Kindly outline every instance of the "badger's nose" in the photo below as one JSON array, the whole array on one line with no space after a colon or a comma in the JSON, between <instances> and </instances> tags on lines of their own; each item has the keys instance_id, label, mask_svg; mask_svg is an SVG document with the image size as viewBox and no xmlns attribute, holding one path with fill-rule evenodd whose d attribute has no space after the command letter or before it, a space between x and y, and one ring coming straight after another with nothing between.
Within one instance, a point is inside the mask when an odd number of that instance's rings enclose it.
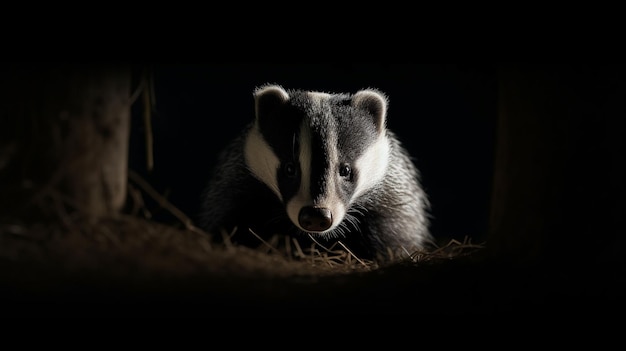
<instances>
[{"instance_id":1,"label":"badger's nose","mask_svg":"<svg viewBox=\"0 0 626 351\"><path fill-rule=\"evenodd\" d=\"M302 208L299 213L299 223L301 227L308 231L319 232L323 231L329 228L332 224L332 214L330 210L326 208L322 208L316 207L308 206Z\"/></svg>"}]
</instances>

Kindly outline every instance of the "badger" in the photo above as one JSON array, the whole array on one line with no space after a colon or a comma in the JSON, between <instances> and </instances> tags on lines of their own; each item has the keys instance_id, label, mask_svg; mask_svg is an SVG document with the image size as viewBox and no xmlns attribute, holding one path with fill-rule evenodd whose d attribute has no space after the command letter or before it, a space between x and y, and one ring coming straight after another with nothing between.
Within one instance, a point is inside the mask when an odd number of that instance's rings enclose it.
<instances>
[{"instance_id":1,"label":"badger","mask_svg":"<svg viewBox=\"0 0 626 351\"><path fill-rule=\"evenodd\" d=\"M233 233L233 238L244 245L259 243L259 239L279 234L310 240L329 245L339 241L351 252L361 258L380 259L407 257L418 250L426 250L433 241L429 228L429 201L421 185L421 175L408 152L394 133L386 127L389 98L376 88L363 89L353 94L298 90L288 90L277 84L264 84L253 91L255 118L219 155L211 177L202 195L198 225L210 233Z\"/></svg>"}]
</instances>

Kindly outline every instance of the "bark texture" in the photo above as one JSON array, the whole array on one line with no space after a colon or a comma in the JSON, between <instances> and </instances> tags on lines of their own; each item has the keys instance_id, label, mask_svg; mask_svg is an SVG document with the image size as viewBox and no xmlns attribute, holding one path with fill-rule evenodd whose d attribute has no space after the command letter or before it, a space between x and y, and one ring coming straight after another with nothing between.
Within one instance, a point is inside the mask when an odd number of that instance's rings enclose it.
<instances>
[{"instance_id":1,"label":"bark texture","mask_svg":"<svg viewBox=\"0 0 626 351\"><path fill-rule=\"evenodd\" d=\"M130 66L114 64L13 64L3 66L3 79L0 85L0 120L2 127L0 134L0 194L2 198L0 205L3 213L21 216L42 212L53 212L62 207L66 211L78 210L94 218L114 214L123 207L126 196L130 118L130 93L131 77Z\"/></svg>"}]
</instances>

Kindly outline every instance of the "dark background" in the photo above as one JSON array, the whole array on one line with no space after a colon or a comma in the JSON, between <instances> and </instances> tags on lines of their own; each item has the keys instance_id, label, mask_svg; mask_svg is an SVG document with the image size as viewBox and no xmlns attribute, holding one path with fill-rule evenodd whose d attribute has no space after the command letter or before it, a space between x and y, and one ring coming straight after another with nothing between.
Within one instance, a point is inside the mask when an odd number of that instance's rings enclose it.
<instances>
[{"instance_id":1,"label":"dark background","mask_svg":"<svg viewBox=\"0 0 626 351\"><path fill-rule=\"evenodd\" d=\"M133 105L130 165L181 210L193 216L218 151L253 118L253 89L270 81L291 88L351 93L364 87L377 87L390 97L389 125L405 143L422 172L424 186L433 204L433 232L439 239L470 237L478 241L489 235L486 255L449 260L433 265L398 265L362 274L337 275L324 279L289 275L284 279L280 269L296 274L292 260L281 266L271 255L251 256L235 250L208 251L193 231L171 231L172 226L158 226L150 221L129 221L128 216L79 227L66 215L60 229L37 226L27 232L10 222L1 229L0 299L17 315L40 313L46 302L54 315L74 309L81 314L145 312L161 315L169 302L172 312L215 316L216 307L230 315L232 306L249 314L286 312L289 317L306 310L337 311L347 316L374 310L420 316L425 312L484 313L585 319L596 323L604 313L623 317L625 277L624 246L624 184L626 70L623 65L603 64L534 65L444 64L399 65L377 64L328 65L200 64L145 64L153 74L155 97L152 119L155 151L155 169L146 171L141 99ZM154 219L176 222L167 208L148 202ZM7 106L43 102L3 93ZM267 264L274 276L259 275L259 268ZM52 112L39 118L55 120ZM35 87L57 87L46 82ZM197 301L209 308L199 311Z\"/></svg>"},{"instance_id":2,"label":"dark background","mask_svg":"<svg viewBox=\"0 0 626 351\"><path fill-rule=\"evenodd\" d=\"M422 183L432 202L432 233L441 240L470 238L477 243L486 239L493 165L497 91L495 65L485 64L273 64L178 63L142 65L152 73L155 100L153 113L154 169L148 172L145 165L144 126L141 118L142 104L134 104L129 167L144 177L174 205L193 218L197 214L200 194L206 183L218 151L248 123L254 118L253 91L257 86L267 83L277 83L286 88L353 93L362 88L373 87L385 92L389 98L388 127L398 135L414 158L422 174ZM167 211L146 199L156 220L174 221Z\"/></svg>"}]
</instances>

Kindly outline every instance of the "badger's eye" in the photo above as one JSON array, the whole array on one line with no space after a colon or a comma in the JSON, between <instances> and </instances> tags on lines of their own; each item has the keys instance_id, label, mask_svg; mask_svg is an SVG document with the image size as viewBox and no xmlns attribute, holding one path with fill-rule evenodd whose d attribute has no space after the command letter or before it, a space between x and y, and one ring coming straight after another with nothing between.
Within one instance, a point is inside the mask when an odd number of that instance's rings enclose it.
<instances>
[{"instance_id":1,"label":"badger's eye","mask_svg":"<svg viewBox=\"0 0 626 351\"><path fill-rule=\"evenodd\" d=\"M346 163L344 163L339 166L339 173L341 177L351 178L352 171L350 165Z\"/></svg>"},{"instance_id":2,"label":"badger's eye","mask_svg":"<svg viewBox=\"0 0 626 351\"><path fill-rule=\"evenodd\" d=\"M291 178L295 177L297 174L297 169L294 163L292 162L284 162L282 166L284 174L288 177Z\"/></svg>"}]
</instances>

